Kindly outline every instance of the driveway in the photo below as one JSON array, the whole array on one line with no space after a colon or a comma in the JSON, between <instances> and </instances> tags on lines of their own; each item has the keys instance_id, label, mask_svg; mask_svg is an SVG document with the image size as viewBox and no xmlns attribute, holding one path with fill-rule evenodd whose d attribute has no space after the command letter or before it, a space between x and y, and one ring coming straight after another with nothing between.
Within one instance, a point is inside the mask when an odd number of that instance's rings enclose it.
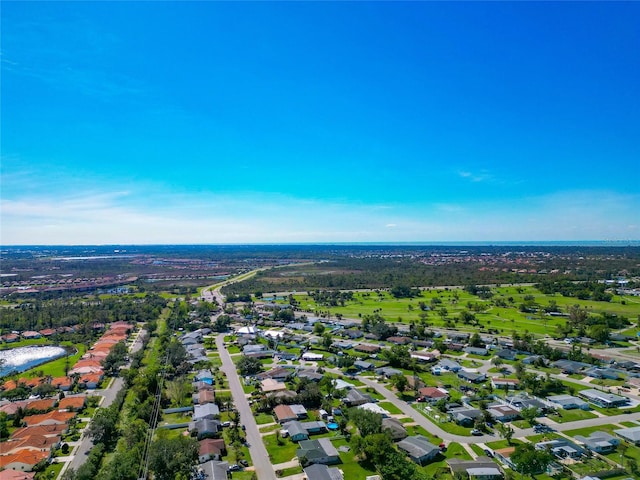
<instances>
[{"instance_id":1,"label":"driveway","mask_svg":"<svg viewBox=\"0 0 640 480\"><path fill-rule=\"evenodd\" d=\"M222 364L221 370L226 374L234 402L235 406L240 414L240 420L246 429L246 436L253 464L259 480L276 480L276 477L257 425L249 404L242 387L242 385L235 366L224 344L224 334L219 334L216 338L216 343Z\"/></svg>"}]
</instances>

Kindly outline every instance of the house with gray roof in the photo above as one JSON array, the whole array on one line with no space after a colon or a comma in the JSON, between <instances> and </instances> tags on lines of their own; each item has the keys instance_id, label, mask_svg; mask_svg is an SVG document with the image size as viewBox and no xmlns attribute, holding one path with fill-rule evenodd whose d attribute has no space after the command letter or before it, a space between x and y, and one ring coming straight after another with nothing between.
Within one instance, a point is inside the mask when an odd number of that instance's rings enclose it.
<instances>
[{"instance_id":1,"label":"house with gray roof","mask_svg":"<svg viewBox=\"0 0 640 480\"><path fill-rule=\"evenodd\" d=\"M402 371L394 368L388 367L382 367L375 370L375 374L383 376L389 378L393 377L395 375L402 375L403 373Z\"/></svg>"},{"instance_id":2,"label":"house with gray roof","mask_svg":"<svg viewBox=\"0 0 640 480\"><path fill-rule=\"evenodd\" d=\"M406 438L408 434L407 431L403 425L398 419L394 418L382 418L382 431L385 432L386 431L392 439L392 440L397 441Z\"/></svg>"},{"instance_id":3,"label":"house with gray roof","mask_svg":"<svg viewBox=\"0 0 640 480\"><path fill-rule=\"evenodd\" d=\"M191 433L196 432L196 436L198 440L205 438L217 437L222 431L222 426L219 420L205 419L199 419L199 420L190 422L187 430Z\"/></svg>"},{"instance_id":4,"label":"house with gray roof","mask_svg":"<svg viewBox=\"0 0 640 480\"><path fill-rule=\"evenodd\" d=\"M339 454L336 448L334 447L329 438L322 438L315 440L304 440L299 443L299 448L296 452L297 459L306 459L307 464L335 464L340 462Z\"/></svg>"},{"instance_id":5,"label":"house with gray roof","mask_svg":"<svg viewBox=\"0 0 640 480\"><path fill-rule=\"evenodd\" d=\"M193 420L196 421L202 419L216 419L220 417L220 411L218 406L214 403L207 403L202 405L195 405L194 407Z\"/></svg>"},{"instance_id":6,"label":"house with gray roof","mask_svg":"<svg viewBox=\"0 0 640 480\"><path fill-rule=\"evenodd\" d=\"M504 476L502 470L497 464L487 457L481 456L473 460L464 460L456 458L447 459L446 462L454 478L458 478L465 475L471 480L501 480Z\"/></svg>"},{"instance_id":7,"label":"house with gray roof","mask_svg":"<svg viewBox=\"0 0 640 480\"><path fill-rule=\"evenodd\" d=\"M636 427L628 428L614 430L614 433L620 437L636 445L640 446L640 426Z\"/></svg>"},{"instance_id":8,"label":"house with gray roof","mask_svg":"<svg viewBox=\"0 0 640 480\"><path fill-rule=\"evenodd\" d=\"M292 441L299 442L304 440L308 440L309 434L300 421L295 420L285 423L283 426L283 430L287 432Z\"/></svg>"},{"instance_id":9,"label":"house with gray roof","mask_svg":"<svg viewBox=\"0 0 640 480\"><path fill-rule=\"evenodd\" d=\"M375 365L373 363L365 361L360 360L356 360L353 365L356 369L363 371L369 370L373 369Z\"/></svg>"},{"instance_id":10,"label":"house with gray roof","mask_svg":"<svg viewBox=\"0 0 640 480\"><path fill-rule=\"evenodd\" d=\"M453 372L457 372L462 369L461 365L454 361L446 358L440 360L438 364L442 369Z\"/></svg>"},{"instance_id":11,"label":"house with gray roof","mask_svg":"<svg viewBox=\"0 0 640 480\"><path fill-rule=\"evenodd\" d=\"M485 356L488 355L488 351L486 348L474 347L465 347L463 350L465 353L477 355L481 356Z\"/></svg>"},{"instance_id":12,"label":"house with gray roof","mask_svg":"<svg viewBox=\"0 0 640 480\"><path fill-rule=\"evenodd\" d=\"M337 468L321 464L313 464L303 469L304 473L306 476L307 480L344 480L344 477L341 471Z\"/></svg>"},{"instance_id":13,"label":"house with gray roof","mask_svg":"<svg viewBox=\"0 0 640 480\"><path fill-rule=\"evenodd\" d=\"M481 410L473 408L460 408L449 411L451 417L454 421L460 425L464 426L473 425L476 419L483 417L483 413Z\"/></svg>"},{"instance_id":14,"label":"house with gray roof","mask_svg":"<svg viewBox=\"0 0 640 480\"><path fill-rule=\"evenodd\" d=\"M595 389L586 389L579 392L580 396L589 402L604 408L613 408L623 406L629 404L629 398Z\"/></svg>"},{"instance_id":15,"label":"house with gray roof","mask_svg":"<svg viewBox=\"0 0 640 480\"><path fill-rule=\"evenodd\" d=\"M590 410L591 408L588 403L581 399L577 397L570 395L556 395L547 397L546 400L566 410L575 409Z\"/></svg>"},{"instance_id":16,"label":"house with gray roof","mask_svg":"<svg viewBox=\"0 0 640 480\"><path fill-rule=\"evenodd\" d=\"M201 469L205 476L206 480L227 480L229 475L227 475L229 464L225 461L223 462L211 460L200 465L199 469Z\"/></svg>"},{"instance_id":17,"label":"house with gray roof","mask_svg":"<svg viewBox=\"0 0 640 480\"><path fill-rule=\"evenodd\" d=\"M602 454L614 452L620 443L620 439L604 431L598 431L591 433L591 436L585 437L577 434L574 438L590 450Z\"/></svg>"},{"instance_id":18,"label":"house with gray roof","mask_svg":"<svg viewBox=\"0 0 640 480\"><path fill-rule=\"evenodd\" d=\"M398 448L406 452L409 457L416 463L422 465L434 459L440 452L439 447L433 444L425 437L421 435L408 437L397 443Z\"/></svg>"},{"instance_id":19,"label":"house with gray roof","mask_svg":"<svg viewBox=\"0 0 640 480\"><path fill-rule=\"evenodd\" d=\"M457 376L461 379L471 383L480 383L484 382L487 378L485 374L475 372L471 372L463 370L457 372Z\"/></svg>"},{"instance_id":20,"label":"house with gray roof","mask_svg":"<svg viewBox=\"0 0 640 480\"><path fill-rule=\"evenodd\" d=\"M562 458L570 458L577 459L583 456L587 452L583 448L574 443L569 440L563 438L561 439L556 439L549 441L535 443L535 448L538 450L549 450L554 456Z\"/></svg>"},{"instance_id":21,"label":"house with gray roof","mask_svg":"<svg viewBox=\"0 0 640 480\"><path fill-rule=\"evenodd\" d=\"M354 388L349 390L346 396L343 401L348 407L362 405L366 403L372 402L371 396L364 394L359 390Z\"/></svg>"}]
</instances>

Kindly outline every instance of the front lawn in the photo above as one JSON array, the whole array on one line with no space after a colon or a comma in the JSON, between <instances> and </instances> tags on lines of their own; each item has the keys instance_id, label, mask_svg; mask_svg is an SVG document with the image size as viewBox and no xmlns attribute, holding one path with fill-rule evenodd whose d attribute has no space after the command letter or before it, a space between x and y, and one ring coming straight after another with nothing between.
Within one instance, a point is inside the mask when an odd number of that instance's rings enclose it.
<instances>
[{"instance_id":1,"label":"front lawn","mask_svg":"<svg viewBox=\"0 0 640 480\"><path fill-rule=\"evenodd\" d=\"M386 401L388 402L382 402L378 403L378 407L379 406L387 411L391 414L402 414L402 411L396 406L390 402Z\"/></svg>"},{"instance_id":2,"label":"front lawn","mask_svg":"<svg viewBox=\"0 0 640 480\"><path fill-rule=\"evenodd\" d=\"M587 419L595 418L598 416L591 412L579 409L575 409L569 410L559 409L557 415L548 415L548 419L549 418L558 423L565 423Z\"/></svg>"},{"instance_id":3,"label":"front lawn","mask_svg":"<svg viewBox=\"0 0 640 480\"><path fill-rule=\"evenodd\" d=\"M281 439L282 445L279 445L275 434L271 435L267 435L262 438L269 455L272 464L274 465L290 461L296 458L296 452L298 448L298 444L293 442L288 438Z\"/></svg>"}]
</instances>

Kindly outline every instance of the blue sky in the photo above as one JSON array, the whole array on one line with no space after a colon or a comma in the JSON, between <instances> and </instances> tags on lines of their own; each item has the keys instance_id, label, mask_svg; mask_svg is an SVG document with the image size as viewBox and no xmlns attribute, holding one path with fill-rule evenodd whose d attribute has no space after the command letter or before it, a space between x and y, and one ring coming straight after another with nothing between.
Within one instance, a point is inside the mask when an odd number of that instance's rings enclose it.
<instances>
[{"instance_id":1,"label":"blue sky","mask_svg":"<svg viewBox=\"0 0 640 480\"><path fill-rule=\"evenodd\" d=\"M211 243L417 241L627 240L640 238L640 3L518 2L343 2L191 2L2 2L2 85L1 244Z\"/></svg>"}]
</instances>

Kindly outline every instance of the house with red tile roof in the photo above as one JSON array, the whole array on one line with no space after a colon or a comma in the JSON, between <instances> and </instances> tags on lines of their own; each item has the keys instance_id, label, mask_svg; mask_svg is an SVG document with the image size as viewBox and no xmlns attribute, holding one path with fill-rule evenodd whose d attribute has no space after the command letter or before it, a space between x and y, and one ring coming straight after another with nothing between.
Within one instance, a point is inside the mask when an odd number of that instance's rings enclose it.
<instances>
[{"instance_id":1,"label":"house with red tile roof","mask_svg":"<svg viewBox=\"0 0 640 480\"><path fill-rule=\"evenodd\" d=\"M441 388L433 387L424 387L418 391L420 398L424 401L431 402L435 402L441 399L445 399L449 397L449 395L447 391Z\"/></svg>"},{"instance_id":2,"label":"house with red tile roof","mask_svg":"<svg viewBox=\"0 0 640 480\"><path fill-rule=\"evenodd\" d=\"M43 399L29 401L25 410L44 412L46 412L53 409L55 403L55 399L51 398L47 398Z\"/></svg>"},{"instance_id":3,"label":"house with red tile roof","mask_svg":"<svg viewBox=\"0 0 640 480\"><path fill-rule=\"evenodd\" d=\"M216 439L209 438L199 441L199 460L201 464L210 460L219 460L221 456L226 454L226 447L224 439Z\"/></svg>"},{"instance_id":4,"label":"house with red tile roof","mask_svg":"<svg viewBox=\"0 0 640 480\"><path fill-rule=\"evenodd\" d=\"M22 450L14 454L1 456L0 457L0 468L27 472L32 471L35 466L42 461L49 459L49 453L37 451L26 450Z\"/></svg>"},{"instance_id":5,"label":"house with red tile roof","mask_svg":"<svg viewBox=\"0 0 640 480\"><path fill-rule=\"evenodd\" d=\"M52 436L57 437L61 436L67 428L67 424L53 424L51 425L42 425L27 427L23 427L15 430L11 436L11 439L17 439L27 437L34 435L38 435L48 437Z\"/></svg>"},{"instance_id":6,"label":"house with red tile roof","mask_svg":"<svg viewBox=\"0 0 640 480\"><path fill-rule=\"evenodd\" d=\"M81 376L78 381L78 386L89 389L93 389L97 388L99 384L102 380L104 376L102 373L88 373Z\"/></svg>"},{"instance_id":7,"label":"house with red tile roof","mask_svg":"<svg viewBox=\"0 0 640 480\"><path fill-rule=\"evenodd\" d=\"M26 449L26 450L46 452L51 452L57 448L61 441L61 437L34 435L23 437L0 443L0 450L4 454L13 454Z\"/></svg>"},{"instance_id":8,"label":"house with red tile roof","mask_svg":"<svg viewBox=\"0 0 640 480\"><path fill-rule=\"evenodd\" d=\"M84 409L86 405L86 396L72 396L61 399L58 405L58 411L73 411L78 412Z\"/></svg>"},{"instance_id":9,"label":"house with red tile roof","mask_svg":"<svg viewBox=\"0 0 640 480\"><path fill-rule=\"evenodd\" d=\"M48 337L57 333L56 330L52 329L44 329L39 331L40 334L45 337Z\"/></svg>"},{"instance_id":10,"label":"house with red tile roof","mask_svg":"<svg viewBox=\"0 0 640 480\"><path fill-rule=\"evenodd\" d=\"M51 380L51 385L58 389L62 391L67 391L71 389L73 384L73 379L69 377L56 377Z\"/></svg>"},{"instance_id":11,"label":"house with red tile roof","mask_svg":"<svg viewBox=\"0 0 640 480\"><path fill-rule=\"evenodd\" d=\"M22 332L21 336L25 339L37 339L42 337L42 336L39 332L35 331L24 331L26 332Z\"/></svg>"},{"instance_id":12,"label":"house with red tile roof","mask_svg":"<svg viewBox=\"0 0 640 480\"><path fill-rule=\"evenodd\" d=\"M0 340L1 340L7 343L12 343L18 340L19 339L19 335L17 334L11 333L0 336Z\"/></svg>"},{"instance_id":13,"label":"house with red tile roof","mask_svg":"<svg viewBox=\"0 0 640 480\"><path fill-rule=\"evenodd\" d=\"M56 424L60 425L63 424L67 424L70 419L76 416L76 413L72 412L65 412L53 411L48 413L35 415L25 416L23 419L23 423L27 426L49 425Z\"/></svg>"},{"instance_id":14,"label":"house with red tile roof","mask_svg":"<svg viewBox=\"0 0 640 480\"><path fill-rule=\"evenodd\" d=\"M19 409L25 409L28 403L27 399L26 400L18 401L8 403L4 405L0 406L0 412L5 412L9 418L15 415Z\"/></svg>"},{"instance_id":15,"label":"house with red tile roof","mask_svg":"<svg viewBox=\"0 0 640 480\"><path fill-rule=\"evenodd\" d=\"M4 470L0 471L0 480L33 480L34 476L35 476L35 472L24 472L8 469L10 470Z\"/></svg>"}]
</instances>

